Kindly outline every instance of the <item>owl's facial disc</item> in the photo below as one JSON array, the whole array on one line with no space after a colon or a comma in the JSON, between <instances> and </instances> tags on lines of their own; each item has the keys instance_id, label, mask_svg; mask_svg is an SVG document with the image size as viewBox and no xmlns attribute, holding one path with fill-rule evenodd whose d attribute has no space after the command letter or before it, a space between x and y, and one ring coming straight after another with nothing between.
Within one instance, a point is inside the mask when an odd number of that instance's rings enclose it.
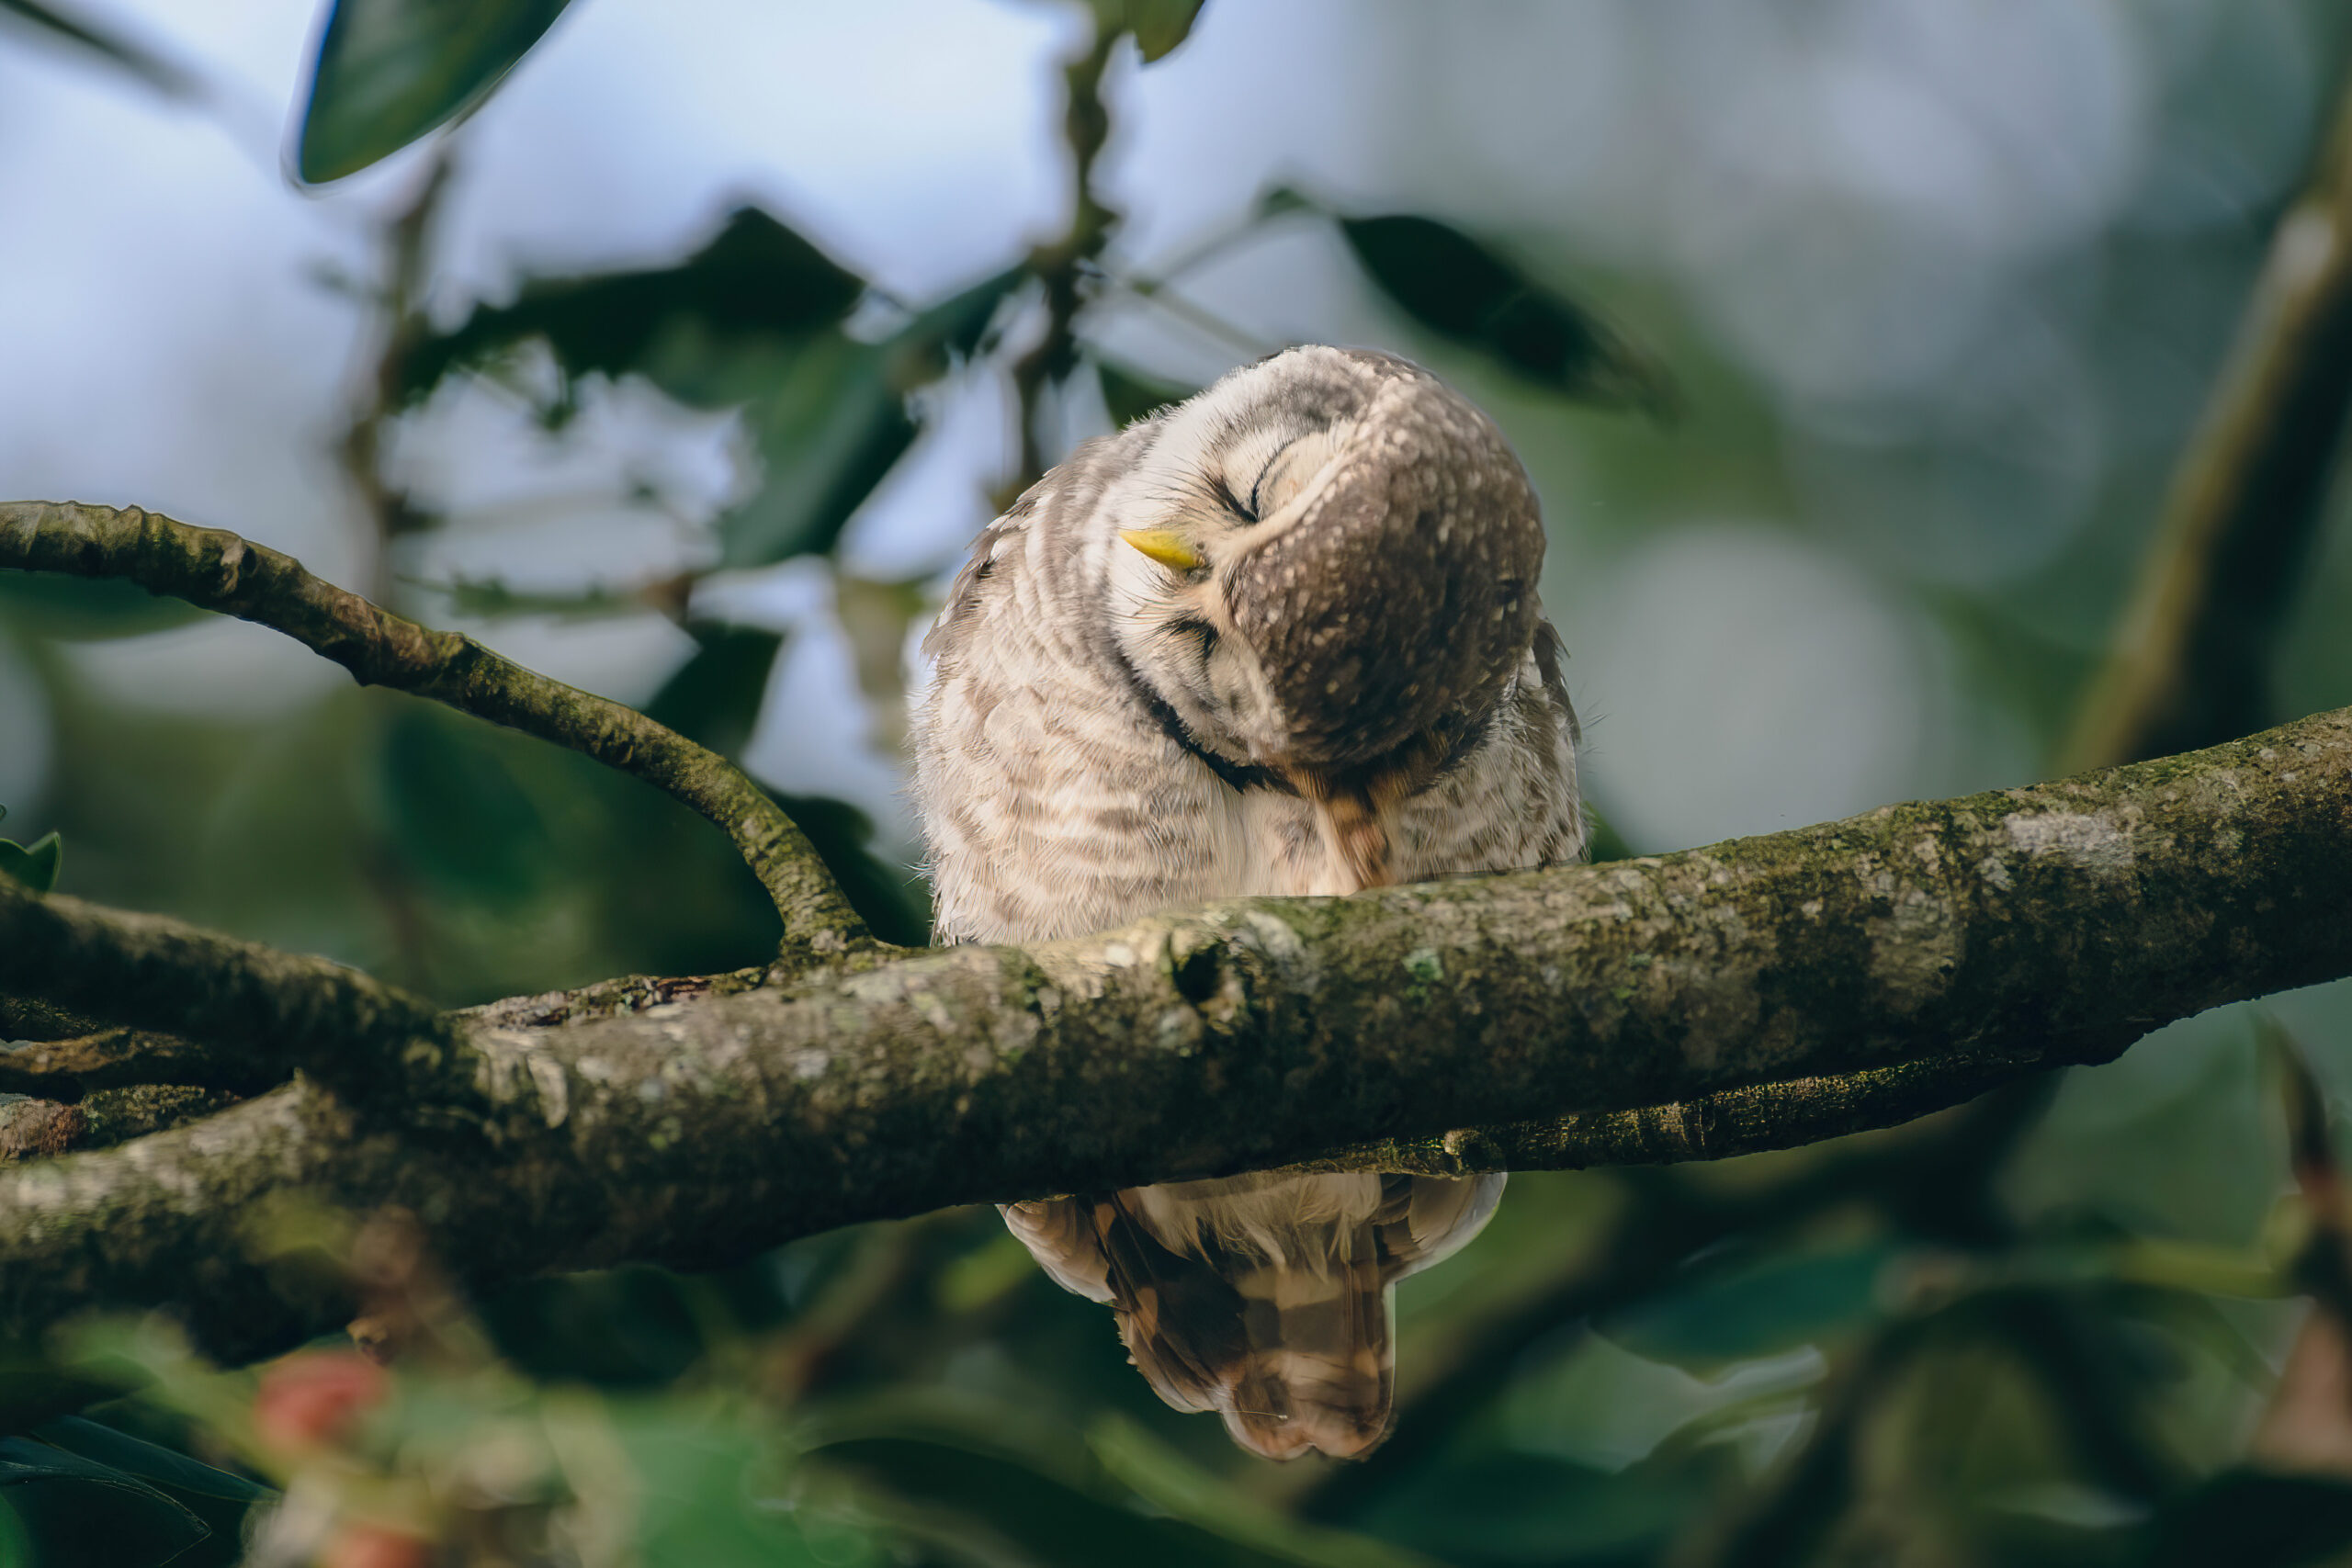
<instances>
[{"instance_id":1,"label":"owl's facial disc","mask_svg":"<svg viewBox=\"0 0 2352 1568\"><path fill-rule=\"evenodd\" d=\"M1161 502L1120 533L1112 576L1125 594L1121 639L1136 669L1207 750L1295 778L1352 772L1482 720L1525 654L1538 613L1534 588L1544 544L1534 499L1518 463L1487 417L1440 382L1401 361L1322 349L1290 352L1235 375L1169 417L1170 468L1146 491Z\"/></svg>"}]
</instances>

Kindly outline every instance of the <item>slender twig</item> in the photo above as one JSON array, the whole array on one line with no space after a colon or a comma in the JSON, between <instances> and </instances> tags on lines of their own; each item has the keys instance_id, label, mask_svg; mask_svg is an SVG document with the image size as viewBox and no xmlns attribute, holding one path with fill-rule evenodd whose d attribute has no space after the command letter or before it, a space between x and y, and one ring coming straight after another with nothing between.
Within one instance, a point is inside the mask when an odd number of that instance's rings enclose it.
<instances>
[{"instance_id":1,"label":"slender twig","mask_svg":"<svg viewBox=\"0 0 2352 1568\"><path fill-rule=\"evenodd\" d=\"M2018 1049L1949 1059L1899 1064L1882 1069L1741 1087L1682 1102L1450 1132L1440 1136L1355 1145L1294 1167L1300 1171L1365 1169L1450 1176L1499 1169L1564 1169L1703 1160L1801 1146L1832 1136L1899 1124L1962 1101L2048 1065L2041 1052Z\"/></svg>"},{"instance_id":2,"label":"slender twig","mask_svg":"<svg viewBox=\"0 0 2352 1568\"><path fill-rule=\"evenodd\" d=\"M2346 93L2312 181L2278 227L2228 364L2175 477L2153 546L2105 668L2091 684L2063 759L2069 770L2095 767L2207 745L2271 720L2269 663L2278 628L2317 529L2352 390L2352 93Z\"/></svg>"},{"instance_id":3,"label":"slender twig","mask_svg":"<svg viewBox=\"0 0 2352 1568\"><path fill-rule=\"evenodd\" d=\"M1161 309L1217 341L1227 348L1254 359L1272 352L1273 346L1174 289L1162 280L1126 276L1114 272L1104 272L1105 280L1119 288Z\"/></svg>"},{"instance_id":4,"label":"slender twig","mask_svg":"<svg viewBox=\"0 0 2352 1568\"><path fill-rule=\"evenodd\" d=\"M1044 474L1046 462L1037 427L1045 387L1066 378L1077 363L1076 321L1083 303L1083 284L1114 230L1118 215L1098 199L1092 182L1093 166L1109 135L1109 115L1101 95L1103 77L1121 30L1101 26L1088 49L1066 65L1067 99L1063 123L1064 138L1070 154L1073 209L1069 225L1060 236L1032 250L1027 265L1044 288L1046 321L1039 342L1012 364L1011 374L1020 424L1020 469L1008 491L1017 495Z\"/></svg>"},{"instance_id":5,"label":"slender twig","mask_svg":"<svg viewBox=\"0 0 2352 1568\"><path fill-rule=\"evenodd\" d=\"M295 558L223 531L197 528L141 509L21 501L0 503L0 567L117 578L282 632L348 670L361 682L405 691L584 753L676 796L728 833L784 917L786 958L811 962L875 943L808 838L772 798L727 761L618 703L577 690L514 664L460 633L427 629L310 574Z\"/></svg>"}]
</instances>

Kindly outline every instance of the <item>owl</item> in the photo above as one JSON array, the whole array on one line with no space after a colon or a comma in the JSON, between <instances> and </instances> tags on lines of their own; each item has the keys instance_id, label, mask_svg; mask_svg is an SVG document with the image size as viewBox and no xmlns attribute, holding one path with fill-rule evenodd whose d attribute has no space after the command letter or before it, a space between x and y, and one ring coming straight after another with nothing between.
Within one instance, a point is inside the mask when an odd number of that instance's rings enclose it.
<instances>
[{"instance_id":1,"label":"owl","mask_svg":"<svg viewBox=\"0 0 2352 1568\"><path fill-rule=\"evenodd\" d=\"M1235 370L1199 395L1078 449L980 535L927 639L911 718L915 801L929 849L939 941L992 943L1082 935L1170 906L1246 895L1345 895L1378 886L1579 860L1587 839L1559 643L1537 604L1544 536L1530 481L1492 421L1424 369L1381 353L1309 345ZM1348 1174L1251 1174L1007 1204L1006 1223L1057 1282L1112 1307L1131 1358L1160 1395L1178 1409L1218 1411L1236 1441L1267 1458L1363 1455L1385 1436L1392 1407L1392 1284L1465 1245L1491 1214L1504 1179Z\"/></svg>"}]
</instances>

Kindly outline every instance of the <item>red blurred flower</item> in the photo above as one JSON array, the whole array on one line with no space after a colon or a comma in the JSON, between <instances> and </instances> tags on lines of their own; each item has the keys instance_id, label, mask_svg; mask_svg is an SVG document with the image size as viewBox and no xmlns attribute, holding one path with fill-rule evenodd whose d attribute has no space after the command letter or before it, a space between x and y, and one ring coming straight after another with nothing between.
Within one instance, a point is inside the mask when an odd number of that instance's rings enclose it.
<instances>
[{"instance_id":1,"label":"red blurred flower","mask_svg":"<svg viewBox=\"0 0 2352 1568\"><path fill-rule=\"evenodd\" d=\"M318 1568L429 1568L435 1558L431 1543L415 1536L374 1525L354 1525L340 1530L318 1559Z\"/></svg>"},{"instance_id":2,"label":"red blurred flower","mask_svg":"<svg viewBox=\"0 0 2352 1568\"><path fill-rule=\"evenodd\" d=\"M277 1448L299 1450L323 1446L342 1440L361 1415L382 1401L390 1387L389 1374L372 1360L352 1351L301 1352L282 1359L263 1372L254 1408L255 1426L264 1439Z\"/></svg>"}]
</instances>

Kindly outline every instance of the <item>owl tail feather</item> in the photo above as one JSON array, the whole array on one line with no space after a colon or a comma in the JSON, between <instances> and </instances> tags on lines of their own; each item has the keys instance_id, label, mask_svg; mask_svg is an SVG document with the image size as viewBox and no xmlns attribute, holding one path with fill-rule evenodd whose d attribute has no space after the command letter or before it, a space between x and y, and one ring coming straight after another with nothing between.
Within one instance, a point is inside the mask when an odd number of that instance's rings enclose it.
<instances>
[{"instance_id":1,"label":"owl tail feather","mask_svg":"<svg viewBox=\"0 0 2352 1568\"><path fill-rule=\"evenodd\" d=\"M1008 1224L1063 1286L1112 1305L1131 1359L1167 1404L1182 1410L1218 1412L1238 1444L1269 1459L1292 1459L1312 1449L1335 1457L1363 1457L1387 1434L1395 1373L1390 1307L1393 1280L1457 1247L1484 1224L1499 1181L1350 1175L1255 1177L1125 1190L1100 1200L1059 1199L1007 1207Z\"/></svg>"}]
</instances>

